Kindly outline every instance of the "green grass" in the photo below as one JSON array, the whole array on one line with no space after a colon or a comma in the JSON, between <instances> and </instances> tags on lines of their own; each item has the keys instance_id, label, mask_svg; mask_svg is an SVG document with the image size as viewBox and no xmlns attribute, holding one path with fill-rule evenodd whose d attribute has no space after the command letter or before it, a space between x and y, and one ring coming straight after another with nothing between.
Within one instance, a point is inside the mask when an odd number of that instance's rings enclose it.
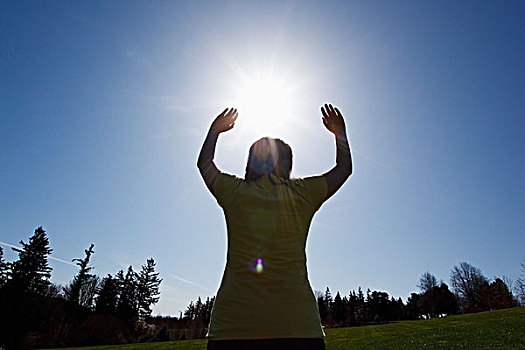
<instances>
[{"instance_id":1,"label":"green grass","mask_svg":"<svg viewBox=\"0 0 525 350\"><path fill-rule=\"evenodd\" d=\"M525 349L525 307L511 309L448 317L440 319L413 321L406 321L384 325L375 325L363 327L351 328L330 329L326 330L326 340L327 350L358 349L516 349ZM117 346L70 348L77 350L98 350L109 349L128 350L132 349L143 350L147 349L158 350L168 349L173 350L204 350L206 346L206 340L192 340L190 341L176 341L157 343L134 344Z\"/></svg>"}]
</instances>

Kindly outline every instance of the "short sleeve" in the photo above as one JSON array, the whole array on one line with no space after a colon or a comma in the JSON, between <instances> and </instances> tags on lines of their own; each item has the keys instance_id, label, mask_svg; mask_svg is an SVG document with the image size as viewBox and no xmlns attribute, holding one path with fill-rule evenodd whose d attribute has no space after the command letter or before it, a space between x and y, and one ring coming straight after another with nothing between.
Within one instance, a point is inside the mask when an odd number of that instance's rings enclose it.
<instances>
[{"instance_id":1,"label":"short sleeve","mask_svg":"<svg viewBox=\"0 0 525 350\"><path fill-rule=\"evenodd\" d=\"M308 177L303 179L304 185L306 191L306 195L307 195L315 210L317 210L327 198L327 183L325 178L322 174L318 176Z\"/></svg>"},{"instance_id":2,"label":"short sleeve","mask_svg":"<svg viewBox=\"0 0 525 350\"><path fill-rule=\"evenodd\" d=\"M236 176L220 172L216 177L213 185L213 189L212 194L216 199L218 203L222 206L230 201L235 191L238 187L242 180Z\"/></svg>"}]
</instances>

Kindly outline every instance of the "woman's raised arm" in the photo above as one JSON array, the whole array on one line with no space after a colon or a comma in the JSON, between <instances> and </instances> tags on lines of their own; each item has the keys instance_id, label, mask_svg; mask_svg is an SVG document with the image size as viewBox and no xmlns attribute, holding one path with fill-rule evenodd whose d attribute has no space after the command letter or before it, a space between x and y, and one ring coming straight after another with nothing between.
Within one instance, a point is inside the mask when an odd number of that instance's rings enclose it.
<instances>
[{"instance_id":1,"label":"woman's raised arm","mask_svg":"<svg viewBox=\"0 0 525 350\"><path fill-rule=\"evenodd\" d=\"M215 179L219 171L214 162L214 158L217 140L220 133L230 130L233 128L238 115L237 109L231 108L227 108L219 115L218 115L211 125L199 155L197 165L201 175L203 178L208 189L212 191Z\"/></svg>"},{"instance_id":2,"label":"woman's raised arm","mask_svg":"<svg viewBox=\"0 0 525 350\"><path fill-rule=\"evenodd\" d=\"M345 123L341 112L330 104L325 104L321 109L323 123L328 130L334 134L336 143L336 166L323 175L327 182L327 197L331 197L343 184L352 173L352 161L346 130Z\"/></svg>"}]
</instances>

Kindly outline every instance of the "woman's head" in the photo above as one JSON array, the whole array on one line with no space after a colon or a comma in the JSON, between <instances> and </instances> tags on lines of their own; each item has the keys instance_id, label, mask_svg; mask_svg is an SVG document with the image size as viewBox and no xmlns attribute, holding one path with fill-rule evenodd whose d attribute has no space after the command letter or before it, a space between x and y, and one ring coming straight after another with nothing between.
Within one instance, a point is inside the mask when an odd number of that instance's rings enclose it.
<instances>
[{"instance_id":1,"label":"woman's head","mask_svg":"<svg viewBox=\"0 0 525 350\"><path fill-rule=\"evenodd\" d=\"M268 137L265 137L255 142L250 148L246 169L245 180L248 181L254 180L264 175L271 173L280 178L289 179L292 165L292 152L290 146L281 140Z\"/></svg>"}]
</instances>

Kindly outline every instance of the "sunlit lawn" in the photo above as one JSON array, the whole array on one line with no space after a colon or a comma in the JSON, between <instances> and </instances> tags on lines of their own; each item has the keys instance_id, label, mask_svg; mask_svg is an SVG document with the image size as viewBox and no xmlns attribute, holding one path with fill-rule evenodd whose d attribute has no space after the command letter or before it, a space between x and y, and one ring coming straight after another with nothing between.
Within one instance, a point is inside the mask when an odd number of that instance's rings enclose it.
<instances>
[{"instance_id":1,"label":"sunlit lawn","mask_svg":"<svg viewBox=\"0 0 525 350\"><path fill-rule=\"evenodd\" d=\"M384 325L375 325L363 327L332 329L326 330L326 344L328 350L353 349L525 349L525 307L449 317L424 321L406 321ZM192 340L188 341L175 341L155 343L134 344L117 346L88 347L74 348L83 350L98 349L116 349L120 350L131 349L152 349L156 350L175 349L202 350L206 348L206 340Z\"/></svg>"}]
</instances>

